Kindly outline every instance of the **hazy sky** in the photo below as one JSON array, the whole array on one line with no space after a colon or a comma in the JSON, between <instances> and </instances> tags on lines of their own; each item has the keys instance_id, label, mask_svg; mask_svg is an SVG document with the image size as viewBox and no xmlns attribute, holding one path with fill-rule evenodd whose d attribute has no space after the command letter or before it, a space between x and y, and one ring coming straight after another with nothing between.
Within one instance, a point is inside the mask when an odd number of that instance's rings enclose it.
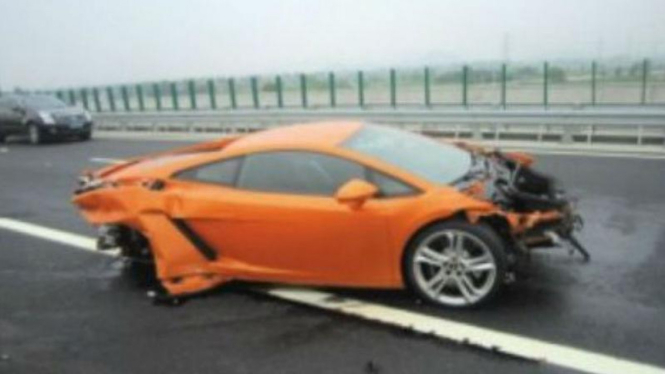
<instances>
[{"instance_id":1,"label":"hazy sky","mask_svg":"<svg viewBox=\"0 0 665 374\"><path fill-rule=\"evenodd\" d=\"M607 57L621 55L637 58L665 54L665 0L350 0L241 0L235 1L169 0L0 0L0 87L8 89L18 86L30 89L195 77L239 75L343 68L437 64L503 59L506 53L511 60Z\"/></svg>"}]
</instances>

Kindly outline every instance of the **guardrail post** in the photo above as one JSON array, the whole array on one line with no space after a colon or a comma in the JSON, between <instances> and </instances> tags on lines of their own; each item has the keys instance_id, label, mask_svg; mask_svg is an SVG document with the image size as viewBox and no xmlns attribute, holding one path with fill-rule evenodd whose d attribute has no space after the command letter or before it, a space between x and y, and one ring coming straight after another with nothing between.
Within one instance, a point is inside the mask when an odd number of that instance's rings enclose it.
<instances>
[{"instance_id":1,"label":"guardrail post","mask_svg":"<svg viewBox=\"0 0 665 374\"><path fill-rule=\"evenodd\" d=\"M160 84L156 82L152 84L152 86L155 103L156 109L157 111L161 111L162 109L161 95L161 91Z\"/></svg>"},{"instance_id":2,"label":"guardrail post","mask_svg":"<svg viewBox=\"0 0 665 374\"><path fill-rule=\"evenodd\" d=\"M300 85L302 108L307 108L308 106L307 83L307 78L305 74L301 72L300 77Z\"/></svg>"},{"instance_id":3,"label":"guardrail post","mask_svg":"<svg viewBox=\"0 0 665 374\"><path fill-rule=\"evenodd\" d=\"M276 90L277 98L277 104L279 108L283 108L283 99L282 84L282 80L280 75L277 75L275 79Z\"/></svg>"},{"instance_id":4,"label":"guardrail post","mask_svg":"<svg viewBox=\"0 0 665 374\"><path fill-rule=\"evenodd\" d=\"M92 90L94 105L95 103L95 108L96 112L101 112L102 110L101 103L99 95L99 92L97 87L94 87Z\"/></svg>"},{"instance_id":5,"label":"guardrail post","mask_svg":"<svg viewBox=\"0 0 665 374\"><path fill-rule=\"evenodd\" d=\"M359 70L357 74L358 86L358 102L360 107L362 108L365 106L364 87L364 78L363 71Z\"/></svg>"},{"instance_id":6,"label":"guardrail post","mask_svg":"<svg viewBox=\"0 0 665 374\"><path fill-rule=\"evenodd\" d=\"M501 107L506 110L507 104L507 64L503 62L501 69L501 98L500 96Z\"/></svg>"},{"instance_id":7,"label":"guardrail post","mask_svg":"<svg viewBox=\"0 0 665 374\"><path fill-rule=\"evenodd\" d=\"M569 126L563 126L563 130L561 138L561 142L565 144L569 144L573 143L574 139L573 138L574 133L573 126L567 125Z\"/></svg>"},{"instance_id":8,"label":"guardrail post","mask_svg":"<svg viewBox=\"0 0 665 374\"><path fill-rule=\"evenodd\" d=\"M71 89L68 91L69 97L69 101L71 105L76 105L76 100L75 93L73 89Z\"/></svg>"},{"instance_id":9,"label":"guardrail post","mask_svg":"<svg viewBox=\"0 0 665 374\"><path fill-rule=\"evenodd\" d=\"M548 62L544 62L543 69L543 103L544 107L548 107L548 94L549 72L549 67Z\"/></svg>"},{"instance_id":10,"label":"guardrail post","mask_svg":"<svg viewBox=\"0 0 665 374\"><path fill-rule=\"evenodd\" d=\"M425 67L424 70L424 96L425 106L427 107L431 107L431 99L430 78L430 71L429 67Z\"/></svg>"},{"instance_id":11,"label":"guardrail post","mask_svg":"<svg viewBox=\"0 0 665 374\"><path fill-rule=\"evenodd\" d=\"M395 69L390 69L389 76L390 74L390 98L391 106L396 109L397 103L397 88L396 77L396 73Z\"/></svg>"},{"instance_id":12,"label":"guardrail post","mask_svg":"<svg viewBox=\"0 0 665 374\"><path fill-rule=\"evenodd\" d=\"M172 106L173 110L179 110L179 104L177 87L175 82L171 82L170 84L170 88L172 101Z\"/></svg>"},{"instance_id":13,"label":"guardrail post","mask_svg":"<svg viewBox=\"0 0 665 374\"><path fill-rule=\"evenodd\" d=\"M80 94L81 100L83 104L83 107L87 110L89 109L88 102L88 96L87 89L85 88L81 88L80 90Z\"/></svg>"},{"instance_id":14,"label":"guardrail post","mask_svg":"<svg viewBox=\"0 0 665 374\"><path fill-rule=\"evenodd\" d=\"M122 84L121 89L121 94L124 108L127 112L131 111L131 107L130 107L128 91L126 86Z\"/></svg>"},{"instance_id":15,"label":"guardrail post","mask_svg":"<svg viewBox=\"0 0 665 374\"><path fill-rule=\"evenodd\" d=\"M462 104L464 107L468 107L468 77L469 69L467 65L464 65L462 71Z\"/></svg>"},{"instance_id":16,"label":"guardrail post","mask_svg":"<svg viewBox=\"0 0 665 374\"><path fill-rule=\"evenodd\" d=\"M597 80L596 82L597 76L597 63L596 61L592 61L591 72L591 105L595 106L596 104L596 88Z\"/></svg>"},{"instance_id":17,"label":"guardrail post","mask_svg":"<svg viewBox=\"0 0 665 374\"><path fill-rule=\"evenodd\" d=\"M214 79L208 79L207 84L207 86L211 109L215 109L217 108L216 97L216 88Z\"/></svg>"},{"instance_id":18,"label":"guardrail post","mask_svg":"<svg viewBox=\"0 0 665 374\"><path fill-rule=\"evenodd\" d=\"M109 86L106 88L108 103L109 101L109 107L112 112L114 112L116 111L116 107L114 94L113 90L111 86Z\"/></svg>"},{"instance_id":19,"label":"guardrail post","mask_svg":"<svg viewBox=\"0 0 665 374\"><path fill-rule=\"evenodd\" d=\"M233 109L237 109L237 103L236 96L235 83L234 78L228 78L227 83L228 81L228 87L230 100L231 108Z\"/></svg>"},{"instance_id":20,"label":"guardrail post","mask_svg":"<svg viewBox=\"0 0 665 374\"><path fill-rule=\"evenodd\" d=\"M258 78L254 76L250 78L251 84L251 88L253 103L254 108L257 109L260 107L259 95L258 88Z\"/></svg>"},{"instance_id":21,"label":"guardrail post","mask_svg":"<svg viewBox=\"0 0 665 374\"><path fill-rule=\"evenodd\" d=\"M329 85L330 105L332 107L336 107L336 91L335 76L333 72L330 72L328 76Z\"/></svg>"},{"instance_id":22,"label":"guardrail post","mask_svg":"<svg viewBox=\"0 0 665 374\"><path fill-rule=\"evenodd\" d=\"M137 84L136 87L136 92L138 100L139 108L140 111L145 111L145 104L144 99L143 88L141 84Z\"/></svg>"},{"instance_id":23,"label":"guardrail post","mask_svg":"<svg viewBox=\"0 0 665 374\"><path fill-rule=\"evenodd\" d=\"M647 100L647 86L649 62L648 59L644 59L642 65L642 76L641 95L641 99L640 103L641 105L645 105Z\"/></svg>"},{"instance_id":24,"label":"guardrail post","mask_svg":"<svg viewBox=\"0 0 665 374\"><path fill-rule=\"evenodd\" d=\"M196 85L194 80L192 79L191 78L188 82L188 90L190 98L190 109L195 110L197 109L197 101L196 97L197 93L196 92Z\"/></svg>"}]
</instances>

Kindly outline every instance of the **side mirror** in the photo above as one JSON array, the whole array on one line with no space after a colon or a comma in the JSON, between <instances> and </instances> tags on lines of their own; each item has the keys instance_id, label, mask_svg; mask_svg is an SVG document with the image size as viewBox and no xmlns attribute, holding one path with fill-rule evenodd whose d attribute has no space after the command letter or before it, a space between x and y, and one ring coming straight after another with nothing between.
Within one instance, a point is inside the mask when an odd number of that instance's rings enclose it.
<instances>
[{"instance_id":1,"label":"side mirror","mask_svg":"<svg viewBox=\"0 0 665 374\"><path fill-rule=\"evenodd\" d=\"M340 187L335 194L335 198L339 203L347 205L353 209L358 209L362 207L366 201L376 195L378 191L377 187L370 183L360 179L352 179Z\"/></svg>"}]
</instances>

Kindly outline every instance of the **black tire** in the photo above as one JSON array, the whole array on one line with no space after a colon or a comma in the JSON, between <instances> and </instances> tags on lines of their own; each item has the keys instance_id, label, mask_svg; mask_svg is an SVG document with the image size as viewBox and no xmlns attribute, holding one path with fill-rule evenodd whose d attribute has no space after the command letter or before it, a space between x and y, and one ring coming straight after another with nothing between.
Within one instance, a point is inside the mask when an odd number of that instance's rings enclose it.
<instances>
[{"instance_id":1,"label":"black tire","mask_svg":"<svg viewBox=\"0 0 665 374\"><path fill-rule=\"evenodd\" d=\"M45 135L41 128L36 124L32 123L28 123L28 137L30 144L35 145L43 144L45 141Z\"/></svg>"},{"instance_id":2,"label":"black tire","mask_svg":"<svg viewBox=\"0 0 665 374\"><path fill-rule=\"evenodd\" d=\"M82 133L81 133L78 138L82 141L89 141L92 137L92 131L87 131Z\"/></svg>"},{"instance_id":3,"label":"black tire","mask_svg":"<svg viewBox=\"0 0 665 374\"><path fill-rule=\"evenodd\" d=\"M452 220L430 226L417 233L406 250L403 260L403 273L407 287L426 301L439 305L452 308L472 308L486 303L498 294L505 283L507 267L507 258L503 241L492 228L484 224L473 224L460 220ZM451 240L459 240L463 247L466 242L467 258L455 255L454 264L452 259L437 265L429 263L428 256L423 256L424 245L435 245L441 244L441 254L447 253L454 244L446 244ZM482 279L486 276L485 283L478 293L468 298L466 293L462 292L463 287L468 294L470 288L461 284L470 279L474 282ZM471 261L481 258L494 263L494 269L487 269L472 271ZM436 288L443 283L442 288L437 294L435 290L428 290L426 285L440 275L446 279L432 287ZM442 293L455 291L450 284L451 278L460 295L456 297L463 300L458 302L453 296ZM424 274L428 270L435 274L428 281ZM477 258L471 257L471 251L484 254ZM459 236L463 239L449 239ZM439 239L441 243L434 242ZM420 256L417 261L416 255Z\"/></svg>"}]
</instances>

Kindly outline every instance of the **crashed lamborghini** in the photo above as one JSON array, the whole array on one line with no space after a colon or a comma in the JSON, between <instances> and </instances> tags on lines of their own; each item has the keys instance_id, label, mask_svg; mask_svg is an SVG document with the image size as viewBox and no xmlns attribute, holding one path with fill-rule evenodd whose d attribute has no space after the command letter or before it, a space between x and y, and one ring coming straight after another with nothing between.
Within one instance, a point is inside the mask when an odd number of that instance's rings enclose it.
<instances>
[{"instance_id":1,"label":"crashed lamborghini","mask_svg":"<svg viewBox=\"0 0 665 374\"><path fill-rule=\"evenodd\" d=\"M119 248L122 257L153 264L160 284L155 296L168 299L199 293L233 280L324 286L398 289L407 287L428 301L450 307L472 307L488 301L514 278L515 269L534 247L568 246L588 258L588 254L573 235L582 225L573 202L552 178L532 169L533 158L523 153L504 153L459 143L448 143L385 126L351 122L336 122L281 127L242 136L235 136L157 154L134 158L82 175L73 200L87 221L99 228L99 249Z\"/></svg>"}]
</instances>

